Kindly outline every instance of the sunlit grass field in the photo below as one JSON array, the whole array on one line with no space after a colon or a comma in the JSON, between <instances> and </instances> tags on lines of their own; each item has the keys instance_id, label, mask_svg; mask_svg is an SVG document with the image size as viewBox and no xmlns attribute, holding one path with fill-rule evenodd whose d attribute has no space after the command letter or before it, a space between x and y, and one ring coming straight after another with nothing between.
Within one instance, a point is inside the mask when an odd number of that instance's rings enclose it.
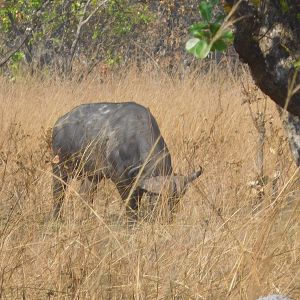
<instances>
[{"instance_id":1,"label":"sunlit grass field","mask_svg":"<svg viewBox=\"0 0 300 300\"><path fill-rule=\"evenodd\" d=\"M249 74L241 69L237 75L228 68L221 70L213 68L209 71L180 78L156 71L138 71L133 67L121 75L109 74L103 79L96 73L82 81L64 80L51 76L42 79L23 75L12 81L5 78L0 78L0 257L0 298L8 299L253 299L266 294L281 293L300 300L300 211L298 174L275 105L256 90ZM52 221L51 168L52 155L49 140L52 125L59 117L78 104L102 101L120 102L133 101L148 106L156 119L171 153L175 171L186 174L201 165L204 169L203 175L192 184L182 199L172 222L168 222L159 214L150 220L142 217L134 227L127 225L124 206L114 186L108 181L101 182L92 205L79 193L77 181L71 182L64 203L62 220ZM264 187L250 184L257 179L258 135L243 90L243 85L258 101L249 105L253 112L264 112L266 132L264 147ZM276 172L281 175L276 179L272 178Z\"/></svg>"}]
</instances>

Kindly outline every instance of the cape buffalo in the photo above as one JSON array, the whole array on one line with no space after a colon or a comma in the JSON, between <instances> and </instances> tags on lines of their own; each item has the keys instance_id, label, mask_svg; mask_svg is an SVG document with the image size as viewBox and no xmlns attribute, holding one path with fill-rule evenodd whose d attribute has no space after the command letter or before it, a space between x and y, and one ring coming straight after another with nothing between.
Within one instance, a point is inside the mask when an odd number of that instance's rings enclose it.
<instances>
[{"instance_id":1,"label":"cape buffalo","mask_svg":"<svg viewBox=\"0 0 300 300\"><path fill-rule=\"evenodd\" d=\"M102 103L84 104L76 107L66 114L58 119L54 126L52 134L52 146L54 157L52 162L53 170L53 195L55 200L54 209L54 218L59 216L65 192L66 185L69 179L86 177L91 183L92 191L96 190L96 185L104 178L110 178L116 186L122 198L126 203L127 212L131 212L131 216L135 214L140 200L144 192L151 194L160 194L163 187L167 190L172 202L185 192L187 184L193 181L202 173L202 169L187 176L177 175L173 173L170 154L156 121L148 109L134 102L124 103Z\"/></svg>"}]
</instances>

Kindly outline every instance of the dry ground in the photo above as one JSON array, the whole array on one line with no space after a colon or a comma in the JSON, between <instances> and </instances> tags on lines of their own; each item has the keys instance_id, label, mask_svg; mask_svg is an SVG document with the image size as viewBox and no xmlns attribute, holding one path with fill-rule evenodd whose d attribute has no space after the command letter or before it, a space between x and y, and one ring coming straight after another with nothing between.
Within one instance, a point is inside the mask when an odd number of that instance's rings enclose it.
<instances>
[{"instance_id":1,"label":"dry ground","mask_svg":"<svg viewBox=\"0 0 300 300\"><path fill-rule=\"evenodd\" d=\"M243 72L236 75L226 69L220 72L212 70L205 74L179 80L170 78L164 74L146 71L141 74L132 69L122 77L112 75L103 82L96 76L79 83L54 78L40 79L24 76L13 82L0 77L0 200L0 297L4 299L254 299L258 296L277 292L300 300L300 203L297 197L297 174L277 112L273 104L268 101L266 113L265 174L271 178L276 170L281 172L277 195L273 195L272 180L268 181L260 204L256 190L250 188L248 183L256 178L257 171L256 162L258 134L250 117L247 104L243 104L241 81L253 88L249 75ZM95 202L90 209L77 191L75 183L71 183L64 206L63 218L59 223L51 220L52 199L51 194L51 153L47 141L47 131L59 116L80 103L90 102L134 100L149 107L156 118L172 155L175 171L186 173L202 164L205 172L190 188L182 200L173 222L169 223L159 217L154 221L141 220L135 228L126 227L123 205L113 186L108 181L100 185Z\"/></svg>"}]
</instances>

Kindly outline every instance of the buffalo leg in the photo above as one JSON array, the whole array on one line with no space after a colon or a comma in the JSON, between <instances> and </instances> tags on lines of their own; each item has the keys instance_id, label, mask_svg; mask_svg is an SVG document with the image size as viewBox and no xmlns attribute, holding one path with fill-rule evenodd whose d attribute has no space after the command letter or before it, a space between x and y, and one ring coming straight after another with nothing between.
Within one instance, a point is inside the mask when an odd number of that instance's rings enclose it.
<instances>
[{"instance_id":1,"label":"buffalo leg","mask_svg":"<svg viewBox=\"0 0 300 300\"><path fill-rule=\"evenodd\" d=\"M137 220L138 212L138 208L142 197L144 192L143 191L143 190L138 189L132 192L130 196L130 189L125 189L121 187L118 187L118 190L124 202L125 200L126 204L126 212L128 217L133 221Z\"/></svg>"},{"instance_id":2,"label":"buffalo leg","mask_svg":"<svg viewBox=\"0 0 300 300\"><path fill-rule=\"evenodd\" d=\"M89 176L85 178L84 178L81 184L80 189L80 194L82 194L87 197L88 201L91 203L93 203L95 192L96 194L97 189L97 185L101 180L103 178L97 177L97 178L93 176Z\"/></svg>"},{"instance_id":3,"label":"buffalo leg","mask_svg":"<svg viewBox=\"0 0 300 300\"><path fill-rule=\"evenodd\" d=\"M54 219L57 219L60 215L62 205L65 195L67 185L68 177L67 171L63 169L63 166L57 165L53 165L53 192L54 204L53 215Z\"/></svg>"}]
</instances>

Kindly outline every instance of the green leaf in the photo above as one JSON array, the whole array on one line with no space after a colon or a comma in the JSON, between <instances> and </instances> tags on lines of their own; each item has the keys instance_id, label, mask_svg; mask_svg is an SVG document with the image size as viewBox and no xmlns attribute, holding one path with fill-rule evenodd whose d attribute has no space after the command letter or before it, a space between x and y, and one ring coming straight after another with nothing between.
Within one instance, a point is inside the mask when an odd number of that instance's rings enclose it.
<instances>
[{"instance_id":1,"label":"green leaf","mask_svg":"<svg viewBox=\"0 0 300 300\"><path fill-rule=\"evenodd\" d=\"M217 41L213 43L212 50L216 50L221 52L226 50L228 47L227 43L225 42L223 41L225 40L219 39Z\"/></svg>"},{"instance_id":2,"label":"green leaf","mask_svg":"<svg viewBox=\"0 0 300 300\"><path fill-rule=\"evenodd\" d=\"M293 63L293 64L295 68L300 68L300 60L298 60Z\"/></svg>"},{"instance_id":3,"label":"green leaf","mask_svg":"<svg viewBox=\"0 0 300 300\"><path fill-rule=\"evenodd\" d=\"M220 29L221 25L222 24L216 23L212 23L210 26L210 30L213 36L214 36L219 29Z\"/></svg>"},{"instance_id":4,"label":"green leaf","mask_svg":"<svg viewBox=\"0 0 300 300\"><path fill-rule=\"evenodd\" d=\"M192 37L201 38L199 39L204 38L210 37L209 31L207 30L209 27L209 26L206 22L202 22L193 25L189 28L189 32L194 36Z\"/></svg>"},{"instance_id":5,"label":"green leaf","mask_svg":"<svg viewBox=\"0 0 300 300\"><path fill-rule=\"evenodd\" d=\"M289 11L289 7L287 1L285 0L280 0L279 3L280 1L281 10L285 13L287 13Z\"/></svg>"},{"instance_id":6,"label":"green leaf","mask_svg":"<svg viewBox=\"0 0 300 300\"><path fill-rule=\"evenodd\" d=\"M206 40L195 38L191 38L186 44L186 50L191 53L196 57L201 59L205 58L208 54L210 50L210 46L208 44Z\"/></svg>"},{"instance_id":7,"label":"green leaf","mask_svg":"<svg viewBox=\"0 0 300 300\"><path fill-rule=\"evenodd\" d=\"M199 10L201 14L201 15L205 21L210 22L212 17L212 6L209 2L203 1L202 1L199 6Z\"/></svg>"},{"instance_id":8,"label":"green leaf","mask_svg":"<svg viewBox=\"0 0 300 300\"><path fill-rule=\"evenodd\" d=\"M24 52L20 51L15 52L12 56L12 58L11 56L13 62L19 62L25 58L25 56Z\"/></svg>"},{"instance_id":9,"label":"green leaf","mask_svg":"<svg viewBox=\"0 0 300 300\"><path fill-rule=\"evenodd\" d=\"M223 40L224 40L228 43L229 43L233 42L234 38L234 35L232 31L225 31L222 35Z\"/></svg>"},{"instance_id":10,"label":"green leaf","mask_svg":"<svg viewBox=\"0 0 300 300\"><path fill-rule=\"evenodd\" d=\"M207 36L206 31L193 31L192 33L193 37L201 39L206 37Z\"/></svg>"},{"instance_id":11,"label":"green leaf","mask_svg":"<svg viewBox=\"0 0 300 300\"><path fill-rule=\"evenodd\" d=\"M191 33L193 33L193 31L202 31L203 29L207 29L209 28L209 24L208 26L207 22L198 22L200 23L196 23L190 26L189 31Z\"/></svg>"},{"instance_id":12,"label":"green leaf","mask_svg":"<svg viewBox=\"0 0 300 300\"><path fill-rule=\"evenodd\" d=\"M206 41L204 40L200 40L197 44L194 49L194 53L193 54L198 58L202 59L206 57L209 53L210 51L210 47Z\"/></svg>"},{"instance_id":13,"label":"green leaf","mask_svg":"<svg viewBox=\"0 0 300 300\"><path fill-rule=\"evenodd\" d=\"M215 23L222 23L226 16L225 14L218 14L220 15L216 16Z\"/></svg>"},{"instance_id":14,"label":"green leaf","mask_svg":"<svg viewBox=\"0 0 300 300\"><path fill-rule=\"evenodd\" d=\"M199 38L191 38L191 39L187 41L186 46L185 45L186 50L193 53L193 50L200 40Z\"/></svg>"}]
</instances>

